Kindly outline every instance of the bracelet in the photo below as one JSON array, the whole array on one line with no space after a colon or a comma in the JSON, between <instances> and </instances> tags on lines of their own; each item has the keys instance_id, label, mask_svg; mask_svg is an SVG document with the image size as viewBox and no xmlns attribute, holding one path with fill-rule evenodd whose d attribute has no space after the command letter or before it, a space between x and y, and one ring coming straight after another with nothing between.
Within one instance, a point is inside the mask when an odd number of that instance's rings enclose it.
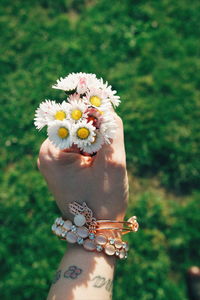
<instances>
[{"instance_id":1,"label":"bracelet","mask_svg":"<svg viewBox=\"0 0 200 300\"><path fill-rule=\"evenodd\" d=\"M116 230L121 231L121 234L126 234L132 231L135 232L138 230L139 226L137 221L137 217L135 216L132 217L127 220L129 221L124 221L106 220L98 220L97 222L97 226L96 230ZM107 224L115 224L119 226L121 227L102 227L102 225L106 225Z\"/></svg>"},{"instance_id":2,"label":"bracelet","mask_svg":"<svg viewBox=\"0 0 200 300\"><path fill-rule=\"evenodd\" d=\"M55 234L63 240L65 240L70 243L76 243L83 246L84 250L92 251L103 252L108 255L114 255L121 259L127 258L128 246L127 242L122 241L121 235L130 232L136 232L139 226L136 220L135 216L131 217L128 221L104 220L97 220L94 218L92 210L87 206L85 202L81 204L75 202L69 203L69 209L71 213L75 215L73 224L72 221L63 219L62 217L56 219L52 226L52 230L54 234Z\"/></svg>"}]
</instances>

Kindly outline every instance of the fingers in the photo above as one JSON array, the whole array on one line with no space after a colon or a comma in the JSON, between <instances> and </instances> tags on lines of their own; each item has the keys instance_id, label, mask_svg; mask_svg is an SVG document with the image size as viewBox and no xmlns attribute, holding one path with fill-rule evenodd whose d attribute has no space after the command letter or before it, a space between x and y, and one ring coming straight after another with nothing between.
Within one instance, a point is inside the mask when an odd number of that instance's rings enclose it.
<instances>
[{"instance_id":1,"label":"fingers","mask_svg":"<svg viewBox=\"0 0 200 300\"><path fill-rule=\"evenodd\" d=\"M126 164L126 157L125 153L124 140L123 123L121 118L115 113L113 113L113 118L114 116L117 126L116 134L115 136L111 142L111 144L104 144L103 146L98 152L95 159L95 164L100 163L106 160L107 161L124 165Z\"/></svg>"},{"instance_id":2,"label":"fingers","mask_svg":"<svg viewBox=\"0 0 200 300\"><path fill-rule=\"evenodd\" d=\"M67 149L61 150L57 148L51 143L49 139L46 139L41 146L37 163L40 171L48 171L48 168L54 166L72 166L76 168L85 167L92 165L94 158L90 156L83 156L80 152L76 145L72 146L72 147Z\"/></svg>"},{"instance_id":3,"label":"fingers","mask_svg":"<svg viewBox=\"0 0 200 300\"><path fill-rule=\"evenodd\" d=\"M59 165L59 164L63 165L72 164L80 165L82 161L81 155L77 149L75 148L65 150L61 150L57 148L51 143L49 139L46 139L41 146L38 159L38 167L40 170L44 167L48 167L48 165L53 163Z\"/></svg>"},{"instance_id":4,"label":"fingers","mask_svg":"<svg viewBox=\"0 0 200 300\"><path fill-rule=\"evenodd\" d=\"M70 164L74 164L77 166L88 166L92 164L100 164L106 161L108 161L122 165L126 166L126 159L124 143L123 123L120 117L113 111L113 116L115 119L117 126L116 135L110 144L104 144L102 148L98 151L97 155L92 157L90 156L85 156L81 154L77 146L75 145L68 149L61 150L57 148L51 143L49 139L45 140L40 149L38 164L39 169L41 169L41 166L47 163L53 162L57 164L65 165Z\"/></svg>"}]
</instances>

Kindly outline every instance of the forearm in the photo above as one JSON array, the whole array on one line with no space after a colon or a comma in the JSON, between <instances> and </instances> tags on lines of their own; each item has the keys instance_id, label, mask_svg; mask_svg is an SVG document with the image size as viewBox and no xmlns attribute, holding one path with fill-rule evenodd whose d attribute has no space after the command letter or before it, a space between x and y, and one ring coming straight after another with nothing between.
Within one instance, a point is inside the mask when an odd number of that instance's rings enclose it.
<instances>
[{"instance_id":1,"label":"forearm","mask_svg":"<svg viewBox=\"0 0 200 300\"><path fill-rule=\"evenodd\" d=\"M48 300L108 300L112 299L112 283L114 274L115 258L108 256L103 253L89 252L85 250L80 246L76 245L70 245L61 262L54 279L47 299Z\"/></svg>"}]
</instances>

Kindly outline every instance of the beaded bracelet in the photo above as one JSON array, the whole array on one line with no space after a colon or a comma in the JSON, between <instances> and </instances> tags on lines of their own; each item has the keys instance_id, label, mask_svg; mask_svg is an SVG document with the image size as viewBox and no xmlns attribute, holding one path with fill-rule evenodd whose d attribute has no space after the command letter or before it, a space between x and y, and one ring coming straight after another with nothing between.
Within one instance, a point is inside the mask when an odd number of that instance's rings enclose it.
<instances>
[{"instance_id":1,"label":"beaded bracelet","mask_svg":"<svg viewBox=\"0 0 200 300\"><path fill-rule=\"evenodd\" d=\"M71 213L75 215L74 220L74 225L70 220L66 220L61 217L56 219L52 226L52 230L58 237L71 243L77 243L83 246L86 250L90 251L94 251L103 252L108 255L116 255L119 259L127 258L128 247L128 243L121 240L121 234L125 234L131 231L136 232L139 226L136 220L136 216L132 217L127 221L100 220L96 220L93 216L93 211L87 206L85 202L81 204L74 202L69 204L69 209Z\"/></svg>"}]
</instances>

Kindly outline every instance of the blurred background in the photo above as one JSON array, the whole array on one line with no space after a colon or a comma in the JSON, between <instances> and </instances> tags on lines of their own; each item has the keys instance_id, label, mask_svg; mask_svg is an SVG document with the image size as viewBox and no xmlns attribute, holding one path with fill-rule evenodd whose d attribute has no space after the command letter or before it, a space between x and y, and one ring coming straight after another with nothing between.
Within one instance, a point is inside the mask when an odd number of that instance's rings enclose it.
<instances>
[{"instance_id":1,"label":"blurred background","mask_svg":"<svg viewBox=\"0 0 200 300\"><path fill-rule=\"evenodd\" d=\"M65 249L65 244L51 233L51 225L59 212L36 165L36 161L40 145L46 136L46 131L37 132L33 124L34 112L40 102L48 99L65 100L64 92L50 88L60 76L64 77L71 72L91 72L109 82L121 97L122 102L117 111L124 121L124 125L130 186L130 203L127 216L137 215L140 225L139 233L126 235L131 247L128 260L118 262L115 276L113 300L184 300L188 299L185 277L188 268L200 263L200 213L200 132L199 128L200 106L200 2L196 0L154 0L150 1L86 0L1 0L0 7L1 44L0 53L1 94L0 99L0 191L1 241L0 248L1 270L0 293L3 300L46 299L47 294L54 274Z\"/></svg>"}]
</instances>

